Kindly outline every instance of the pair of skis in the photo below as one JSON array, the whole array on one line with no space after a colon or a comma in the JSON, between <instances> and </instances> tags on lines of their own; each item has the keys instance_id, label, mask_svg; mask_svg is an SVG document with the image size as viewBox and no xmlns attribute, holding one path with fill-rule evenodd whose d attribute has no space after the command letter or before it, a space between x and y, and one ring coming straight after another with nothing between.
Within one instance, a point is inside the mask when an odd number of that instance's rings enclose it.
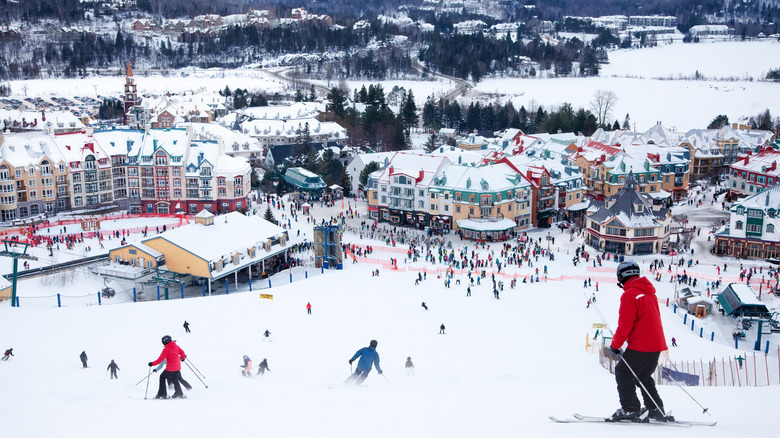
<instances>
[{"instance_id":1,"label":"pair of skis","mask_svg":"<svg viewBox=\"0 0 780 438\"><path fill-rule=\"evenodd\" d=\"M632 425L668 426L673 427L711 426L715 426L718 422L694 421L686 421L682 420L668 421L660 421L649 419L634 421L630 420L614 421L607 417L586 416L575 413L572 418L561 418L553 416L548 417L553 421L559 423L596 423L609 424Z\"/></svg>"}]
</instances>

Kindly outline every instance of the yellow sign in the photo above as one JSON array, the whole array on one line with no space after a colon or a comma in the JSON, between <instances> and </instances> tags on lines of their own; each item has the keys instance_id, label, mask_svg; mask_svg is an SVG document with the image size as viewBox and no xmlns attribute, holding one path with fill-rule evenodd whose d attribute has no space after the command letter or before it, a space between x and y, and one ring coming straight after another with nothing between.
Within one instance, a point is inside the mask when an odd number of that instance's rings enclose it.
<instances>
[{"instance_id":1,"label":"yellow sign","mask_svg":"<svg viewBox=\"0 0 780 438\"><path fill-rule=\"evenodd\" d=\"M271 300L273 299L273 295L271 294L260 294L260 298L263 299L267 299Z\"/></svg>"},{"instance_id":2,"label":"yellow sign","mask_svg":"<svg viewBox=\"0 0 780 438\"><path fill-rule=\"evenodd\" d=\"M606 325L602 323L593 323L592 326L592 328L597 329L605 329L606 327Z\"/></svg>"}]
</instances>

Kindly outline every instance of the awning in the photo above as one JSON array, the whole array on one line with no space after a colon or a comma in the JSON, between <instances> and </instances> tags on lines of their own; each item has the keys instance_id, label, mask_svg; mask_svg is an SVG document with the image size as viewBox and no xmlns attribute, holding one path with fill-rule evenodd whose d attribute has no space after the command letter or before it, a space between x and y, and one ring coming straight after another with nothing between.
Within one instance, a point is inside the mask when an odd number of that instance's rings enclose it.
<instances>
[{"instance_id":1,"label":"awning","mask_svg":"<svg viewBox=\"0 0 780 438\"><path fill-rule=\"evenodd\" d=\"M456 221L458 228L463 229L477 231L505 231L513 229L516 227L516 223L511 219L504 218L502 219L463 219Z\"/></svg>"},{"instance_id":2,"label":"awning","mask_svg":"<svg viewBox=\"0 0 780 438\"><path fill-rule=\"evenodd\" d=\"M661 190L661 191L653 193L648 193L649 196L656 200L663 200L668 198L672 196L671 195L670 193L664 190Z\"/></svg>"},{"instance_id":3,"label":"awning","mask_svg":"<svg viewBox=\"0 0 780 438\"><path fill-rule=\"evenodd\" d=\"M553 211L551 209L550 211L542 212L537 214L537 218L540 219L548 218L549 217L553 215Z\"/></svg>"},{"instance_id":4,"label":"awning","mask_svg":"<svg viewBox=\"0 0 780 438\"><path fill-rule=\"evenodd\" d=\"M585 202L581 202L571 205L572 206L566 208L567 211L579 211L587 209L589 207L590 203L589 201L583 201Z\"/></svg>"}]
</instances>

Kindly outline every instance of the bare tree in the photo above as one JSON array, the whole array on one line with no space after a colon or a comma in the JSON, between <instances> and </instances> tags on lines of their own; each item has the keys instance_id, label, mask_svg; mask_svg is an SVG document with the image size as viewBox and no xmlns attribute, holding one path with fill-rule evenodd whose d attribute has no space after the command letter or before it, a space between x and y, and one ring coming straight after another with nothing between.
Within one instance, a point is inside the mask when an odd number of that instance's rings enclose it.
<instances>
[{"instance_id":1,"label":"bare tree","mask_svg":"<svg viewBox=\"0 0 780 438\"><path fill-rule=\"evenodd\" d=\"M595 98L591 102L591 109L597 116L599 126L603 127L610 116L617 102L617 96L613 91L600 89L595 91L593 98Z\"/></svg>"}]
</instances>

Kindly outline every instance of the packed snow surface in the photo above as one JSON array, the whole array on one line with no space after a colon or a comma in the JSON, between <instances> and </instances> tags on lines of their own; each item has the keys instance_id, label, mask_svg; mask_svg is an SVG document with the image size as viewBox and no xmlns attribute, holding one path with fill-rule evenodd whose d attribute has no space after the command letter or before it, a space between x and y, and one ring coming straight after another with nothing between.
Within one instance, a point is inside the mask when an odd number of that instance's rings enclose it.
<instances>
[{"instance_id":1,"label":"packed snow surface","mask_svg":"<svg viewBox=\"0 0 780 438\"><path fill-rule=\"evenodd\" d=\"M555 229L530 231L534 240L552 231L555 262L540 257L533 267L511 265L501 270L525 276L547 264L551 281L510 287L507 277L499 300L493 297L490 274L466 297L466 276L457 275L448 289L433 271L444 267L423 260L404 262L405 248L362 239L354 232L344 233L347 242L372 244L376 252L356 264L345 258L344 270L321 273L309 268L309 279L288 283L285 272L273 278L273 288L216 296L166 301L65 307L31 305L12 309L7 301L0 303L0 349L14 347L15 358L0 364L0 387L14 409L3 429L8 436L97 436L136 437L170 432L190 436L230 436L255 433L271 436L335 436L416 437L532 436L657 437L658 427L554 424L547 415L566 416L574 412L608 416L619 406L613 376L598 363L598 356L584 348L602 314L614 329L620 292L614 283L614 261L595 271L588 262L572 266L571 258L578 241L569 242L568 235ZM767 433L777 422L760 408L774 404L778 388L688 387L687 391L711 411L709 417L677 387L664 385L658 388L666 406L680 419L719 421L717 427L704 429L663 429L664 436L733 437ZM716 343L691 331L669 307L661 306L666 338L676 337L678 345L668 352L674 360L705 360L751 354L748 340L738 351L713 317L697 322L716 332ZM154 400L158 375L153 373L145 401L147 363L159 357L164 334L172 335L205 377L203 384L185 364L182 375L193 387L186 400ZM350 373L349 357L376 338L385 378L372 371L362 388L341 384ZM271 371L262 376L241 377L242 355L249 355L256 365L266 357ZM58 290L56 283L45 287L39 279L20 282L23 303L28 290ZM553 281L563 273L601 281L598 293L579 279ZM696 275L715 275L715 269L705 255L700 266L687 269ZM673 294L673 283L654 281L661 303ZM113 358L121 368L119 380L108 380L106 368ZM314 205L314 217L329 217L341 210ZM408 356L415 364L416 376L407 376L403 366ZM478 251L482 260L500 248L494 244ZM78 356L82 350L88 354L90 367L82 370ZM413 280L424 266L430 271L418 287ZM454 239L455 249L474 250L473 244ZM389 257L399 258L398 271L388 268ZM305 220L293 224L307 234L311 229ZM598 302L586 309L591 294L597 294ZM264 342L262 334L268 328L272 342ZM183 321L189 321L192 333L184 333ZM259 298L260 292L273 294L273 300ZM639 260L645 270L652 256ZM86 285L79 274L72 283ZM765 360L778 361L774 350ZM446 334L438 334L441 323L446 324ZM306 303L312 303L312 315L306 313ZM357 208L364 217L365 203ZM729 274L737 268L730 260ZM379 278L370 274L379 268Z\"/></svg>"}]
</instances>

